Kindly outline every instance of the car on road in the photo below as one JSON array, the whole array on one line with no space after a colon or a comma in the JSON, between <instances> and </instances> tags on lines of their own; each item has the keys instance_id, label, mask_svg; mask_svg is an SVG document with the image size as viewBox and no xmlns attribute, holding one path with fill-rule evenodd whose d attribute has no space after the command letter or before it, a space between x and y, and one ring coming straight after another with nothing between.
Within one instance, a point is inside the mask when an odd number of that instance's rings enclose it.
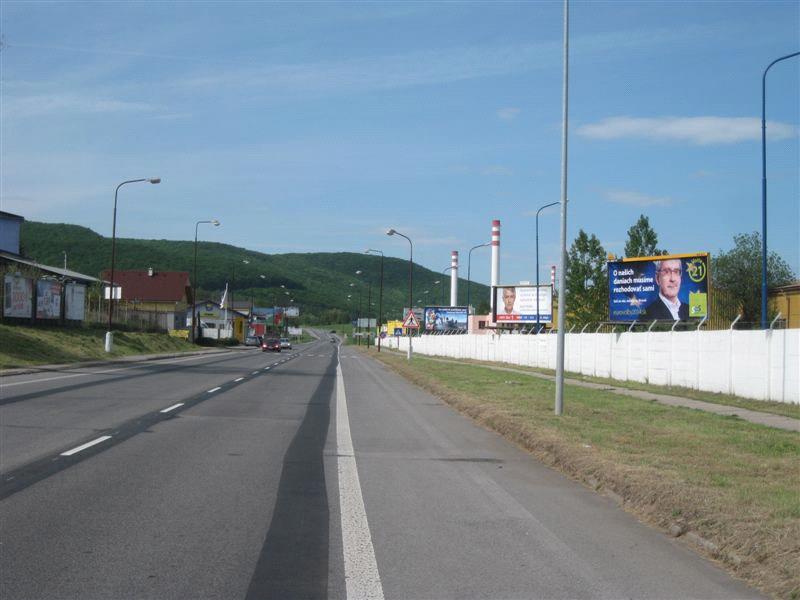
<instances>
[{"instance_id":1,"label":"car on road","mask_svg":"<svg viewBox=\"0 0 800 600\"><path fill-rule=\"evenodd\" d=\"M271 338L263 341L261 345L262 352L270 351L277 352L281 352L281 344L279 339L275 338Z\"/></svg>"},{"instance_id":2,"label":"car on road","mask_svg":"<svg viewBox=\"0 0 800 600\"><path fill-rule=\"evenodd\" d=\"M245 346L259 346L262 344L262 340L261 336L246 336L244 343Z\"/></svg>"},{"instance_id":3,"label":"car on road","mask_svg":"<svg viewBox=\"0 0 800 600\"><path fill-rule=\"evenodd\" d=\"M289 338L280 338L280 341L281 349L290 349L293 347Z\"/></svg>"}]
</instances>

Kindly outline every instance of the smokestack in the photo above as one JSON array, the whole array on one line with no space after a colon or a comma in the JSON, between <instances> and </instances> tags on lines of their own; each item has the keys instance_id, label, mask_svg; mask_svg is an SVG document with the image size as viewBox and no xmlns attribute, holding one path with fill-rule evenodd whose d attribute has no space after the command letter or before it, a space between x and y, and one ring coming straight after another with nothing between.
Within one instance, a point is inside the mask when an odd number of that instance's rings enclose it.
<instances>
[{"instance_id":1,"label":"smokestack","mask_svg":"<svg viewBox=\"0 0 800 600\"><path fill-rule=\"evenodd\" d=\"M551 267L551 281L552 289L555 290L556 276L556 266L554 265L552 266Z\"/></svg>"},{"instance_id":2,"label":"smokestack","mask_svg":"<svg viewBox=\"0 0 800 600\"><path fill-rule=\"evenodd\" d=\"M499 286L499 271L500 249L500 220L492 220L491 241L491 270L490 285L494 287ZM490 299L490 304L493 314L494 310L495 294L492 292Z\"/></svg>"},{"instance_id":3,"label":"smokestack","mask_svg":"<svg viewBox=\"0 0 800 600\"><path fill-rule=\"evenodd\" d=\"M455 307L458 303L458 250L453 250L451 254L451 274L450 297L450 306Z\"/></svg>"}]
</instances>

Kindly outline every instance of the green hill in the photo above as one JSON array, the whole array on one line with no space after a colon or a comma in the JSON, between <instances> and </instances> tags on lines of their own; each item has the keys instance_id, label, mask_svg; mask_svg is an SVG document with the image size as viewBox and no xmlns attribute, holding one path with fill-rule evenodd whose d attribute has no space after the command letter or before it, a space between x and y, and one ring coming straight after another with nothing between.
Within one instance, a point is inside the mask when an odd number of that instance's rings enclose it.
<instances>
[{"instance_id":1,"label":"green hill","mask_svg":"<svg viewBox=\"0 0 800 600\"><path fill-rule=\"evenodd\" d=\"M346 320L356 312L359 293L355 271L362 270L362 312L366 313L368 281L372 283L372 300L377 313L380 257L355 253L309 253L265 254L230 245L211 242L198 242L198 260L199 298L219 299L227 281L233 289L236 300L253 299L257 306L285 305L290 297L300 306L304 322ZM67 252L69 268L93 276L110 267L111 240L81 226L24 221L21 230L21 253L42 263L56 266L63 265L63 251ZM118 238L116 248L116 269L182 270L192 272L194 241L149 240ZM386 318L400 318L402 309L408 302L408 261L387 256L384 265L384 313ZM414 264L414 300L420 299L422 304L440 304L441 286L445 286L445 297L449 299L449 277ZM489 299L489 287L472 282L471 301L474 306ZM459 285L459 304L466 304L467 286L463 278ZM347 295L352 293L352 300L348 302Z\"/></svg>"}]
</instances>

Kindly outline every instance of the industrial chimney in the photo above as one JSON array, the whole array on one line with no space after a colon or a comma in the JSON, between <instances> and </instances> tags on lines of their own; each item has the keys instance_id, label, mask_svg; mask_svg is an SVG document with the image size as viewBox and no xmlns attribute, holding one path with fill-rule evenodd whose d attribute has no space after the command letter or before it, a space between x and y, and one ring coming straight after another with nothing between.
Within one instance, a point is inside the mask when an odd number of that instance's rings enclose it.
<instances>
[{"instance_id":1,"label":"industrial chimney","mask_svg":"<svg viewBox=\"0 0 800 600\"><path fill-rule=\"evenodd\" d=\"M451 254L451 274L450 297L450 306L455 307L458 303L458 250L453 250Z\"/></svg>"},{"instance_id":2,"label":"industrial chimney","mask_svg":"<svg viewBox=\"0 0 800 600\"><path fill-rule=\"evenodd\" d=\"M500 250L500 220L492 220L491 239L491 271L490 284L493 288L499 285L499 272ZM491 312L494 313L495 294L492 292L490 299Z\"/></svg>"}]
</instances>

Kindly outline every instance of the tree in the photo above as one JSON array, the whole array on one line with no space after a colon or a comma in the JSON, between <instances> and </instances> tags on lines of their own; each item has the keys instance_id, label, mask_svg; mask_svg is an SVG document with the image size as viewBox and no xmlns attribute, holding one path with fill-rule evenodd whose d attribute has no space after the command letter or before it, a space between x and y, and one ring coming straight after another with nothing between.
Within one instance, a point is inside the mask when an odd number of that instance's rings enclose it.
<instances>
[{"instance_id":1,"label":"tree","mask_svg":"<svg viewBox=\"0 0 800 600\"><path fill-rule=\"evenodd\" d=\"M755 322L760 319L761 305L761 241L759 232L753 232L749 234L739 234L734 236L734 247L727 252L721 252L712 262L712 282L715 288L721 288L734 299L741 309L744 322ZM767 281L768 287L780 286L791 282L796 278L790 266L775 252L769 252L767 263Z\"/></svg>"},{"instance_id":2,"label":"tree","mask_svg":"<svg viewBox=\"0 0 800 600\"><path fill-rule=\"evenodd\" d=\"M628 239L625 245L625 256L629 258L632 257L651 256L667 254L667 250L660 250L657 248L658 242L658 237L655 231L650 227L649 218L642 214L637 221L628 231Z\"/></svg>"},{"instance_id":3,"label":"tree","mask_svg":"<svg viewBox=\"0 0 800 600\"><path fill-rule=\"evenodd\" d=\"M569 250L568 254L566 280L567 314L573 317L579 323L586 323L592 321L602 321L607 319L608 285L606 262L606 253L600 242L594 235L589 236L581 229Z\"/></svg>"}]
</instances>

